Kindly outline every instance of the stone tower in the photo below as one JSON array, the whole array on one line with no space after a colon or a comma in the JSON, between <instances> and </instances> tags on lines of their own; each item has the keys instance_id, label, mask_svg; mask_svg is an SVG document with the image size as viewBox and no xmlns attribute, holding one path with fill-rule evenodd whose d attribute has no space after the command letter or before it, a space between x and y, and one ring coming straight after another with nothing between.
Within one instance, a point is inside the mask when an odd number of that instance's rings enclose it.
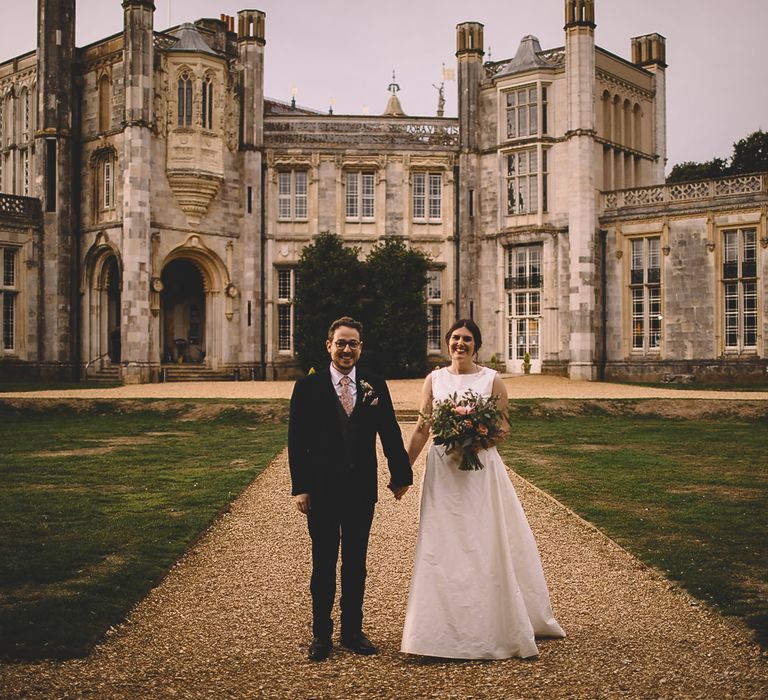
<instances>
[{"instance_id":1,"label":"stone tower","mask_svg":"<svg viewBox=\"0 0 768 700\"><path fill-rule=\"evenodd\" d=\"M242 294L240 308L243 315L241 325L242 331L239 362L261 367L263 379L266 350L265 343L266 332L265 281L261 263L264 258L265 235L262 211L262 200L264 165L262 156L264 137L264 99L263 88L265 33L265 13L254 10L243 10L238 13L237 37L239 60L242 67L240 88L241 102L241 127L239 148L242 154L244 213L242 218L241 249L241 263Z\"/></svg>"},{"instance_id":2,"label":"stone tower","mask_svg":"<svg viewBox=\"0 0 768 700\"><path fill-rule=\"evenodd\" d=\"M77 334L78 284L76 273L77 248L73 204L76 199L73 195L74 170L73 163L75 129L73 107L73 72L75 52L75 0L38 0L38 49L37 53L38 109L36 140L36 171L32 193L43 202L43 229L39 256L43 262L40 269L41 302L37 319L37 358L43 376L61 374L62 369L70 367L74 373L79 359Z\"/></svg>"},{"instance_id":3,"label":"stone tower","mask_svg":"<svg viewBox=\"0 0 768 700\"><path fill-rule=\"evenodd\" d=\"M595 175L595 27L594 0L565 0L565 51L568 113L565 137L568 147L570 170L570 200L568 226L570 291L569 295L570 341L569 376L574 380L596 380L596 308L598 287L596 276L596 247L597 205Z\"/></svg>"},{"instance_id":4,"label":"stone tower","mask_svg":"<svg viewBox=\"0 0 768 700\"><path fill-rule=\"evenodd\" d=\"M124 14L125 105L123 139L124 176L123 183L123 283L121 307L122 376L125 383L149 382L150 364L152 352L157 352L157 327L151 320L149 291L151 267L150 253L151 187L151 128L153 93L153 16L155 8L153 0L123 0Z\"/></svg>"},{"instance_id":5,"label":"stone tower","mask_svg":"<svg viewBox=\"0 0 768 700\"><path fill-rule=\"evenodd\" d=\"M665 70L667 66L665 61L666 57L665 37L657 33L631 38L632 62L655 75L655 93L653 121L653 152L658 155L654 168L654 180L656 184L665 184L665 168L667 159L666 150L666 75Z\"/></svg>"},{"instance_id":6,"label":"stone tower","mask_svg":"<svg viewBox=\"0 0 768 700\"><path fill-rule=\"evenodd\" d=\"M456 204L458 210L456 238L457 262L457 299L456 318L474 316L474 305L472 280L478 279L479 177L478 137L480 100L480 86L483 75L483 24L474 22L467 22L457 25L458 108L460 139L459 166L459 192Z\"/></svg>"}]
</instances>

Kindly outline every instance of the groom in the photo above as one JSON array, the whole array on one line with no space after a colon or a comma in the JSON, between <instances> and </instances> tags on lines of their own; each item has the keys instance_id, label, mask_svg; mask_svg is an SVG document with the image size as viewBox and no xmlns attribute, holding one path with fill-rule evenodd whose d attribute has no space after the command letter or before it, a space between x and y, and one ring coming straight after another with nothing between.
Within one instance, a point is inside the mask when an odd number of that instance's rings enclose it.
<instances>
[{"instance_id":1,"label":"groom","mask_svg":"<svg viewBox=\"0 0 768 700\"><path fill-rule=\"evenodd\" d=\"M362 324L347 315L333 322L329 329L326 348L330 357L330 367L304 377L296 382L291 400L288 444L292 491L297 510L306 515L312 544L312 573L310 585L313 616L313 636L308 655L312 662L328 658L332 648L331 638L333 626L331 616L335 595L338 552L341 543L341 645L356 653L370 656L378 651L362 631L367 546L377 495L376 434L380 436L391 476L390 487L398 501L412 483L412 472L386 383L379 377L357 369L362 350Z\"/></svg>"}]
</instances>

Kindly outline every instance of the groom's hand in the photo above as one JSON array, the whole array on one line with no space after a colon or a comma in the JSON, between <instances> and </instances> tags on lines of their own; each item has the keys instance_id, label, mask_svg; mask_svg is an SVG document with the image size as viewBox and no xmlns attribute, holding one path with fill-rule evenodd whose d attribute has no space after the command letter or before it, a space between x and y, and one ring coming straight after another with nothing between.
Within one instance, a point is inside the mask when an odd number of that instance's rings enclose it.
<instances>
[{"instance_id":1,"label":"groom's hand","mask_svg":"<svg viewBox=\"0 0 768 700\"><path fill-rule=\"evenodd\" d=\"M408 490L410 486L404 486L394 487L390 486L396 500L400 500L405 494Z\"/></svg>"},{"instance_id":2,"label":"groom's hand","mask_svg":"<svg viewBox=\"0 0 768 700\"><path fill-rule=\"evenodd\" d=\"M305 515L309 512L310 508L310 495L305 493L294 496L294 502L296 506L298 511Z\"/></svg>"}]
</instances>

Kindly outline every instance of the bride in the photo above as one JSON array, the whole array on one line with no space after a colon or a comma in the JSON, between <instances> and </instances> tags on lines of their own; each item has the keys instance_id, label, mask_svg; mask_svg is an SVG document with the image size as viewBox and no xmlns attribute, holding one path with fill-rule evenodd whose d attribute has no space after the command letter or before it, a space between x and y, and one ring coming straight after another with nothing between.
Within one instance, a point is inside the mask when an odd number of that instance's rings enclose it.
<instances>
[{"instance_id":1,"label":"bride","mask_svg":"<svg viewBox=\"0 0 768 700\"><path fill-rule=\"evenodd\" d=\"M433 444L429 450L422 490L418 538L401 648L402 652L443 658L484 659L537 656L536 636L565 637L565 633L554 618L535 540L506 470L495 446L477 453L484 468L475 472L459 470L461 451L446 453L443 446ZM455 393L460 396L470 389L484 396L495 396L506 417L507 392L499 374L472 361L482 342L481 332L473 320L462 319L453 324L446 337L452 365L430 373L423 386L421 413L430 416L433 400L442 400ZM407 449L413 464L429 438L429 424L420 417ZM509 428L505 418L503 436Z\"/></svg>"}]
</instances>

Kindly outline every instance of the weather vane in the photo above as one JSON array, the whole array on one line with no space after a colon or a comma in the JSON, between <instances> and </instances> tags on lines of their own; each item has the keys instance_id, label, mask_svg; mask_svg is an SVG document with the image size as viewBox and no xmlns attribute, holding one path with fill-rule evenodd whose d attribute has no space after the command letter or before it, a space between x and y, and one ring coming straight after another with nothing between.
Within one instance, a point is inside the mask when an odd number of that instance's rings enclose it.
<instances>
[{"instance_id":1,"label":"weather vane","mask_svg":"<svg viewBox=\"0 0 768 700\"><path fill-rule=\"evenodd\" d=\"M392 77L392 82L388 85L388 90L394 95L400 90L400 86L396 82L395 70L393 68Z\"/></svg>"}]
</instances>

